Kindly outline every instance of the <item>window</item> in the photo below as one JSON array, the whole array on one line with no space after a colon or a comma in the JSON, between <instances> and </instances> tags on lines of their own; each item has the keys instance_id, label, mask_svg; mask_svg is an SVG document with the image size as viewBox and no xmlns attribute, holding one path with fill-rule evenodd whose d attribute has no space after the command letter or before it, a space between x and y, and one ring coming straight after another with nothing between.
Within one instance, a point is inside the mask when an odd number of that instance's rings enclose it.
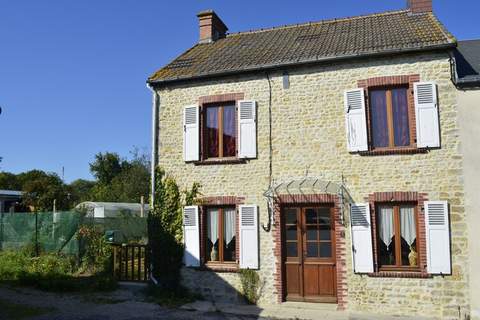
<instances>
[{"instance_id":1,"label":"window","mask_svg":"<svg viewBox=\"0 0 480 320\"><path fill-rule=\"evenodd\" d=\"M410 135L410 130L411 126L410 121L408 99L408 87L391 87L382 89L374 89L369 91L371 127L371 141L373 149L385 148L404 147L408 147L412 145L412 138Z\"/></svg>"},{"instance_id":2,"label":"window","mask_svg":"<svg viewBox=\"0 0 480 320\"><path fill-rule=\"evenodd\" d=\"M205 158L222 158L235 157L237 145L236 138L236 111L235 102L218 105L210 105L205 108L204 117L205 128L204 132L205 150Z\"/></svg>"},{"instance_id":3,"label":"window","mask_svg":"<svg viewBox=\"0 0 480 320\"><path fill-rule=\"evenodd\" d=\"M416 206L412 204L403 204L397 205L385 204L381 204L376 207L377 215L377 243L378 261L380 270L409 269L419 269L418 258L418 244L417 217Z\"/></svg>"},{"instance_id":4,"label":"window","mask_svg":"<svg viewBox=\"0 0 480 320\"><path fill-rule=\"evenodd\" d=\"M236 262L236 211L235 207L207 207L206 212L206 230L207 234L206 241L206 262L231 263Z\"/></svg>"}]
</instances>

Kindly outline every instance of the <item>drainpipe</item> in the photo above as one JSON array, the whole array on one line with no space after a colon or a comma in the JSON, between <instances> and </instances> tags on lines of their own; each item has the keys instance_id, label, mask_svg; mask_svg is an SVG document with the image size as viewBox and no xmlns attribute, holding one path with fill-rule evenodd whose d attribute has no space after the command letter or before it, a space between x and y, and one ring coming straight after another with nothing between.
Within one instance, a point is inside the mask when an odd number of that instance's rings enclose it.
<instances>
[{"instance_id":1,"label":"drainpipe","mask_svg":"<svg viewBox=\"0 0 480 320\"><path fill-rule=\"evenodd\" d=\"M159 116L160 102L160 98L158 94L154 88L147 84L147 88L152 92L152 140L151 169L151 175L150 198L150 206L152 210L154 206L155 196L155 183L156 185L155 176L155 170L157 166L158 162L158 145L159 127L158 122Z\"/></svg>"}]
</instances>

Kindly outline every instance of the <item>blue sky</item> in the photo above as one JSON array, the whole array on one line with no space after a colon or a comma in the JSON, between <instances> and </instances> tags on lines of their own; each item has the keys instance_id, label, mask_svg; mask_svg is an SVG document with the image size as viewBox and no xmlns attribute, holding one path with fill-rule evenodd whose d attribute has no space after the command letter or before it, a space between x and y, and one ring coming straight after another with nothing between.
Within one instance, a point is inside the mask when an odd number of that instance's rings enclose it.
<instances>
[{"instance_id":1,"label":"blue sky","mask_svg":"<svg viewBox=\"0 0 480 320\"><path fill-rule=\"evenodd\" d=\"M400 9L405 7L406 0L342 0L330 1L284 0L268 1L182 0L170 1L148 0L84 0L80 1L50 0L11 1L0 0L0 105L3 109L0 119L0 154L3 158L0 169L17 173L35 168L60 173L65 166L65 178L68 182L78 178L91 178L88 164L99 151L113 151L126 156L134 146L150 150L151 96L144 83L148 75L194 44L198 37L197 11L210 8L217 12L232 32L296 23ZM433 0L435 13L451 32L459 39L471 39L480 38L478 19L480 0Z\"/></svg>"}]
</instances>

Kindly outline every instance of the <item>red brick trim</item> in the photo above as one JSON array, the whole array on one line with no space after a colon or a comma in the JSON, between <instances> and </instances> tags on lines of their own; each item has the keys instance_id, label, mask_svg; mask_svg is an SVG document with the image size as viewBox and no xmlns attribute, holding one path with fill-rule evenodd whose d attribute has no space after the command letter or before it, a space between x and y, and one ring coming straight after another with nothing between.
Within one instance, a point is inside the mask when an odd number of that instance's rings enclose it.
<instances>
[{"instance_id":1,"label":"red brick trim","mask_svg":"<svg viewBox=\"0 0 480 320\"><path fill-rule=\"evenodd\" d=\"M277 298L279 303L284 300L285 294L283 264L282 236L281 227L282 220L281 209L283 205L292 204L330 204L334 206L335 226L336 256L337 257L336 266L336 272L337 308L340 310L345 310L347 305L347 280L346 257L345 228L342 224L341 209L340 200L338 196L329 194L312 194L308 195L281 195L274 201L274 212L275 222L273 231L274 245L274 254L276 261L274 275L274 286L276 290Z\"/></svg>"},{"instance_id":2,"label":"red brick trim","mask_svg":"<svg viewBox=\"0 0 480 320\"><path fill-rule=\"evenodd\" d=\"M219 94L199 97L200 115L200 161L195 162L195 165L207 165L230 164L234 164L245 163L245 159L239 159L237 156L229 158L207 159L205 155L206 143L204 138L206 134L206 128L204 124L204 114L206 106L210 104L228 102L236 102L244 99L244 93L228 93L226 94ZM237 138L236 145L238 155L238 136ZM235 125L237 125L238 121L235 121ZM238 129L236 126L235 130L238 131Z\"/></svg>"},{"instance_id":3,"label":"red brick trim","mask_svg":"<svg viewBox=\"0 0 480 320\"><path fill-rule=\"evenodd\" d=\"M420 76L417 74L412 74L410 75L389 76L377 77L357 81L358 88L365 88L366 109L367 129L367 135L369 148L369 152L361 152L360 155L378 155L401 154L409 154L426 152L425 150L416 148L416 122L414 96L414 83L420 81ZM407 96L408 104L409 119L410 135L410 147L391 147L379 149L372 149L372 140L369 97L369 90L389 86L393 86L395 85L403 85L408 86L408 98Z\"/></svg>"},{"instance_id":4,"label":"red brick trim","mask_svg":"<svg viewBox=\"0 0 480 320\"><path fill-rule=\"evenodd\" d=\"M203 197L199 199L200 211L200 252L201 270L206 270L222 272L234 272L238 270L240 241L239 238L239 211L238 206L244 203L245 197L227 196L212 196L210 197ZM206 209L210 206L236 206L236 261L237 265L206 265L206 250L205 243L207 238L206 215Z\"/></svg>"},{"instance_id":5,"label":"red brick trim","mask_svg":"<svg viewBox=\"0 0 480 320\"><path fill-rule=\"evenodd\" d=\"M369 195L365 200L369 202L370 206L372 229L373 250L374 262L374 273L369 274L370 276L381 277L391 277L424 278L428 278L429 276L427 272L426 239L425 219L424 210L424 202L428 200L426 193L410 192L377 192ZM416 203L418 218L418 242L419 244L417 249L418 253L418 263L420 268L420 272L400 271L380 271L378 261L377 236L376 213L376 204L384 202L407 202Z\"/></svg>"}]
</instances>

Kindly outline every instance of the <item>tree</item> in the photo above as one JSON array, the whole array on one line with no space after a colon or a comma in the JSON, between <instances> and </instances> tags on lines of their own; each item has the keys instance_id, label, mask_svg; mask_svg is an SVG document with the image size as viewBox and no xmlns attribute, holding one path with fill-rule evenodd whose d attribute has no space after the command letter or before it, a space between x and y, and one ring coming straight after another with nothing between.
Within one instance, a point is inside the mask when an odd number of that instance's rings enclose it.
<instances>
[{"instance_id":1,"label":"tree","mask_svg":"<svg viewBox=\"0 0 480 320\"><path fill-rule=\"evenodd\" d=\"M21 190L22 186L19 180L16 175L8 172L0 172L0 189L9 190Z\"/></svg>"},{"instance_id":2,"label":"tree","mask_svg":"<svg viewBox=\"0 0 480 320\"><path fill-rule=\"evenodd\" d=\"M40 211L52 211L54 199L56 201L56 208L59 210L68 210L71 206L71 201L69 192L65 185L58 175L54 173L48 173L38 170L34 170L17 175L18 177L23 183L22 190L24 194L22 203L27 206L31 206Z\"/></svg>"},{"instance_id":3,"label":"tree","mask_svg":"<svg viewBox=\"0 0 480 320\"><path fill-rule=\"evenodd\" d=\"M107 153L100 153L96 154L94 162L90 163L90 170L99 183L106 185L111 183L114 177L118 175L122 170L123 166L125 166L125 161L121 161L120 156L116 153L105 152Z\"/></svg>"},{"instance_id":4,"label":"tree","mask_svg":"<svg viewBox=\"0 0 480 320\"><path fill-rule=\"evenodd\" d=\"M96 184L94 181L91 181L83 179L77 179L69 184L68 187L69 191L71 194L71 199L74 204L77 204L86 201L91 201L93 198L92 191Z\"/></svg>"}]
</instances>

